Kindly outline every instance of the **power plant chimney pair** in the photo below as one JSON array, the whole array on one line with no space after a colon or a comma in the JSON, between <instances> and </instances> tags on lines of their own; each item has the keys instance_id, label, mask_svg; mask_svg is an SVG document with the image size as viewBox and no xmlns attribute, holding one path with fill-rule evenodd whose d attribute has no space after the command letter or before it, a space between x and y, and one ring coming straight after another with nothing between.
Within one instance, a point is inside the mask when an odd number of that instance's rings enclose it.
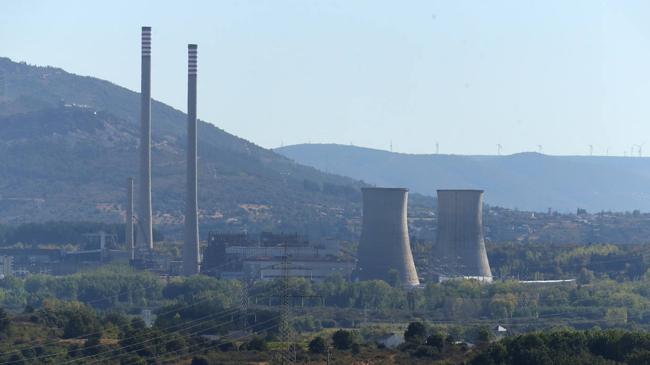
<instances>
[{"instance_id":1,"label":"power plant chimney pair","mask_svg":"<svg viewBox=\"0 0 650 365\"><path fill-rule=\"evenodd\" d=\"M419 282L411 250L407 220L408 189L400 188L362 188L363 206L362 230L358 253L358 276L360 280L379 280L390 281L391 270L395 270L401 283L406 286L418 286Z\"/></svg>"},{"instance_id":2,"label":"power plant chimney pair","mask_svg":"<svg viewBox=\"0 0 650 365\"><path fill-rule=\"evenodd\" d=\"M486 282L492 282L492 276L484 241L482 216L483 190L438 190L438 226L436 248L433 252L433 265L441 281L451 278L471 278Z\"/></svg>"},{"instance_id":3,"label":"power plant chimney pair","mask_svg":"<svg viewBox=\"0 0 650 365\"><path fill-rule=\"evenodd\" d=\"M199 244L197 186L197 75L197 45L191 43L188 47L188 84L187 139L187 173L185 227L185 240L183 248L183 274L188 276L200 273L200 255Z\"/></svg>"},{"instance_id":4,"label":"power plant chimney pair","mask_svg":"<svg viewBox=\"0 0 650 365\"><path fill-rule=\"evenodd\" d=\"M197 188L197 122L196 118L197 102L197 45L191 43L188 47L188 112L187 175L185 225L185 242L183 248L183 274L188 275L198 274L200 270ZM139 211L138 215L139 229L137 230L139 246L150 251L153 250L152 207L151 198L151 27L143 26L141 37L141 115L140 152ZM129 207L127 207L127 223L126 227L127 243L131 249L133 245L133 220L132 207L133 195L132 190L133 180L129 178ZM132 259L135 258L135 246L131 250Z\"/></svg>"}]
</instances>

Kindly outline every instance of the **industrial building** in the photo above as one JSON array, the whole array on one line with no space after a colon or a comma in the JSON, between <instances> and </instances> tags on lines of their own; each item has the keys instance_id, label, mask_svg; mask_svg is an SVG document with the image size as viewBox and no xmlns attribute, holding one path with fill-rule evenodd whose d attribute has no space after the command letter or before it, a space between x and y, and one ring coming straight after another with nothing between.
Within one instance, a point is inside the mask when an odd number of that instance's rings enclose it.
<instances>
[{"instance_id":1,"label":"industrial building","mask_svg":"<svg viewBox=\"0 0 650 365\"><path fill-rule=\"evenodd\" d=\"M233 234L210 232L208 242L208 246L204 254L202 273L223 278L254 279L268 280L282 277L282 265L287 265L289 277L299 277L314 281L321 281L330 276L337 274L349 278L355 265L353 259L343 254L339 245L333 242L329 242L325 245L312 245L308 239L297 234L272 233L264 232L256 236L249 235L245 233Z\"/></svg>"},{"instance_id":2,"label":"industrial building","mask_svg":"<svg viewBox=\"0 0 650 365\"><path fill-rule=\"evenodd\" d=\"M12 256L0 255L0 279L4 279L4 278L9 276L13 276L13 258Z\"/></svg>"},{"instance_id":3,"label":"industrial building","mask_svg":"<svg viewBox=\"0 0 650 365\"><path fill-rule=\"evenodd\" d=\"M482 218L483 190L437 190L438 202L438 230L436 244L433 251L432 263L433 269L438 281L443 281L455 278L470 278L485 282L492 282L492 276L485 247Z\"/></svg>"},{"instance_id":4,"label":"industrial building","mask_svg":"<svg viewBox=\"0 0 650 365\"><path fill-rule=\"evenodd\" d=\"M362 230L358 253L357 277L361 280L371 280L375 279L389 281L392 270L396 270L401 283L406 286L419 286L419 280L414 263L410 243L407 220L408 190L403 188L363 188L363 207Z\"/></svg>"},{"instance_id":5,"label":"industrial building","mask_svg":"<svg viewBox=\"0 0 650 365\"><path fill-rule=\"evenodd\" d=\"M87 249L74 251L66 251L62 249L27 248L0 248L0 274L6 276L25 276L31 274L47 274L60 275L71 274L88 267L95 267L100 264L120 262L121 263L129 263L129 251L116 249L116 236L99 231L99 233L85 235Z\"/></svg>"}]
</instances>

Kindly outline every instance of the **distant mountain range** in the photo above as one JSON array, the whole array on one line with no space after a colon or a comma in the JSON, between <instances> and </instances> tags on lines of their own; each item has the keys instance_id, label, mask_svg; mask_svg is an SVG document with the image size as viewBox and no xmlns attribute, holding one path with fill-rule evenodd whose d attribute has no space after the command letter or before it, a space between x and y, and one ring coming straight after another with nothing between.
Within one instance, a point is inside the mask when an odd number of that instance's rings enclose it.
<instances>
[{"instance_id":1,"label":"distant mountain range","mask_svg":"<svg viewBox=\"0 0 650 365\"><path fill-rule=\"evenodd\" d=\"M298 232L318 241L331 237L355 242L360 232L361 200L360 188L369 184L410 187L412 191L409 201L409 226L411 235L428 240L434 239L436 219L434 195L437 188L484 188L488 204L544 211L548 209L572 211L579 207L591 210L648 210L650 160L642 158L554 157L532 154L494 157L406 155L346 146L326 145L293 146L271 151L225 132L212 124L199 122L199 190L200 224L204 235L211 229L231 232L268 230ZM137 176L139 130L139 94L103 80L75 75L54 67L37 67L0 58L0 225L63 220L115 223L124 221L127 176ZM620 215L598 224L599 220L557 216L531 218L531 214L498 208L487 211L486 229L492 241L551 242L646 242L650 215ZM153 145L153 205L155 226L169 237L179 237L183 219L184 201L186 115L160 102L152 102Z\"/></svg>"},{"instance_id":2,"label":"distant mountain range","mask_svg":"<svg viewBox=\"0 0 650 365\"><path fill-rule=\"evenodd\" d=\"M435 196L436 189L472 188L485 189L485 201L489 204L509 208L544 212L550 209L565 212L575 212L578 207L592 211L631 211L637 209L650 212L650 158L629 157L552 156L535 153L523 153L505 156L422 155L397 153L360 147L331 144L302 144L279 148L275 151L301 164L308 165L328 172L347 176L381 186L402 186L422 194Z\"/></svg>"},{"instance_id":3,"label":"distant mountain range","mask_svg":"<svg viewBox=\"0 0 650 365\"><path fill-rule=\"evenodd\" d=\"M123 219L128 175L137 177L139 130L139 94L103 80L75 75L54 67L37 67L0 58L0 223L41 222L51 220L75 220L119 222ZM199 198L201 227L231 231L267 229L293 231L317 236L326 234L348 236L354 232L360 211L360 182L300 165L287 158L229 134L209 123L200 122L198 131L199 147ZM153 206L156 225L160 227L178 227L183 220L184 199L186 114L159 102L152 102L153 150Z\"/></svg>"}]
</instances>

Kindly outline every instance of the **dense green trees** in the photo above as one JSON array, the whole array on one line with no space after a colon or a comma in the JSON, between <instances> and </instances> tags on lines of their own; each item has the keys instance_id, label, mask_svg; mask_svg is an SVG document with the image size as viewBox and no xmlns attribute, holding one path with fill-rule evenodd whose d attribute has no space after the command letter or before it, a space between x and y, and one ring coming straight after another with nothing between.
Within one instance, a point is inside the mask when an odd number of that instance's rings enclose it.
<instances>
[{"instance_id":1,"label":"dense green trees","mask_svg":"<svg viewBox=\"0 0 650 365\"><path fill-rule=\"evenodd\" d=\"M87 303L98 309L108 309L116 306L125 305L143 306L150 302L162 299L162 290L164 285L156 275L149 273L136 271L127 266L105 266L95 270L83 272L68 276L33 275L23 279L8 277L0 280L0 303L15 307L22 307L26 305L39 306L47 299L76 300Z\"/></svg>"},{"instance_id":2,"label":"dense green trees","mask_svg":"<svg viewBox=\"0 0 650 365\"><path fill-rule=\"evenodd\" d=\"M634 280L640 278L650 267L650 259L646 245L625 245L603 244L584 245L570 244L554 245L542 244L502 243L488 246L488 254L494 274L500 277L507 277L531 280L573 278L578 278L580 284L587 284L597 277L621 280Z\"/></svg>"},{"instance_id":3,"label":"dense green trees","mask_svg":"<svg viewBox=\"0 0 650 365\"><path fill-rule=\"evenodd\" d=\"M648 364L650 344L650 335L646 333L610 330L608 331L561 331L546 333L533 333L507 338L502 341L494 343L478 354L468 363L472 365L505 365L526 364L539 365L556 364L577 365L622 363L632 365Z\"/></svg>"}]
</instances>

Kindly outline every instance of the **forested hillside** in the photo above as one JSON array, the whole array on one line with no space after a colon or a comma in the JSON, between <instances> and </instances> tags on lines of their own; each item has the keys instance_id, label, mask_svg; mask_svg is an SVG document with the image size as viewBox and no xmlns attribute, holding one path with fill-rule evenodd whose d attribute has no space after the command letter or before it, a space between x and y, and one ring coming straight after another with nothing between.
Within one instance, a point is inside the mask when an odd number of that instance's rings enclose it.
<instances>
[{"instance_id":1,"label":"forested hillside","mask_svg":"<svg viewBox=\"0 0 650 365\"><path fill-rule=\"evenodd\" d=\"M118 222L123 219L127 176L137 176L139 129L139 94L102 80L74 75L57 68L31 66L0 57L0 74L3 81L0 96L0 223L39 222L53 220L72 220ZM201 223L204 227L228 230L254 229L295 230L318 237L325 232L350 236L352 229L348 221L359 215L361 183L348 178L323 173L313 168L301 166L284 157L229 134L209 123L201 122L199 126L199 195ZM185 114L159 102L152 102L153 142L153 205L156 225L172 227L182 222L185 169Z\"/></svg>"}]
</instances>

